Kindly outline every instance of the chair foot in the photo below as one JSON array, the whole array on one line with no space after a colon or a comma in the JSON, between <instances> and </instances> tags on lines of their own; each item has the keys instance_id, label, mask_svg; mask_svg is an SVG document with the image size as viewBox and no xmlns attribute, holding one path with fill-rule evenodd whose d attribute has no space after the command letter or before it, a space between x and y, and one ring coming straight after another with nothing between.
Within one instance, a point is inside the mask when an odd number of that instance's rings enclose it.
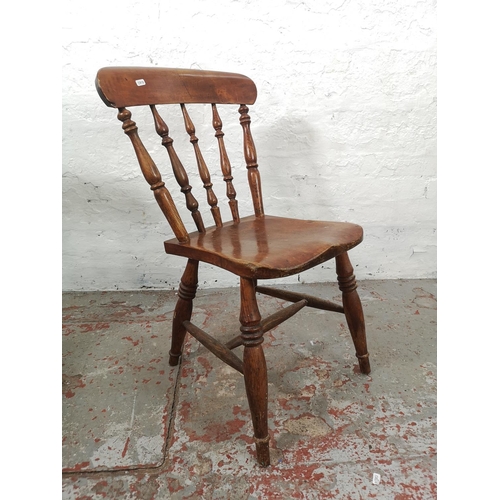
<instances>
[{"instance_id":1,"label":"chair foot","mask_svg":"<svg viewBox=\"0 0 500 500\"><path fill-rule=\"evenodd\" d=\"M179 362L181 356L181 353L177 354L173 354L170 350L169 353L169 365L172 366L176 366L180 363Z\"/></svg>"},{"instance_id":2,"label":"chair foot","mask_svg":"<svg viewBox=\"0 0 500 500\"><path fill-rule=\"evenodd\" d=\"M186 334L186 330L182 323L191 319L193 304L193 299L195 298L198 281L198 268L199 262L195 260L189 259L181 280L178 292L178 298L174 313L172 325L172 331L171 348L169 352L169 366L177 366L180 359Z\"/></svg>"},{"instance_id":3,"label":"chair foot","mask_svg":"<svg viewBox=\"0 0 500 500\"><path fill-rule=\"evenodd\" d=\"M362 306L359 296L356 290L357 286L352 266L349 259L347 252L336 256L336 269L338 277L339 288L342 292L342 298L346 319L355 348L361 373L369 374L371 370L369 360L369 355L367 347L364 317Z\"/></svg>"},{"instance_id":4,"label":"chair foot","mask_svg":"<svg viewBox=\"0 0 500 500\"><path fill-rule=\"evenodd\" d=\"M262 467L266 467L270 465L270 452L269 445L270 437L269 435L262 439L254 437L256 447L257 463Z\"/></svg>"},{"instance_id":5,"label":"chair foot","mask_svg":"<svg viewBox=\"0 0 500 500\"><path fill-rule=\"evenodd\" d=\"M244 364L244 376L248 402L251 414L254 431L254 438L256 447L257 461L261 467L267 467L270 463L268 424L268 392L267 369L264 354L261 345L254 347L245 347L243 360Z\"/></svg>"},{"instance_id":6,"label":"chair foot","mask_svg":"<svg viewBox=\"0 0 500 500\"><path fill-rule=\"evenodd\" d=\"M367 354L363 356L359 356L357 355L359 365L361 373L366 374L368 375L371 371L371 369L369 359L369 353L367 353Z\"/></svg>"}]
</instances>

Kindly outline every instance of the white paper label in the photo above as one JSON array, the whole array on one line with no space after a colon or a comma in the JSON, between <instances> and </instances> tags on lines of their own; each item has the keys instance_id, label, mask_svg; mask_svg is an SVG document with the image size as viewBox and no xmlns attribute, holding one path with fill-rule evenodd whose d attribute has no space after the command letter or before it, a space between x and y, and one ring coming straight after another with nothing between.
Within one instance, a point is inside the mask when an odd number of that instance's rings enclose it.
<instances>
[{"instance_id":1,"label":"white paper label","mask_svg":"<svg viewBox=\"0 0 500 500\"><path fill-rule=\"evenodd\" d=\"M136 85L138 86L142 86L146 85L146 83L144 79L139 79L135 81Z\"/></svg>"},{"instance_id":2,"label":"white paper label","mask_svg":"<svg viewBox=\"0 0 500 500\"><path fill-rule=\"evenodd\" d=\"M376 473L373 473L373 477L372 482L375 486L376 485L380 484L380 480L381 478L380 474Z\"/></svg>"}]
</instances>

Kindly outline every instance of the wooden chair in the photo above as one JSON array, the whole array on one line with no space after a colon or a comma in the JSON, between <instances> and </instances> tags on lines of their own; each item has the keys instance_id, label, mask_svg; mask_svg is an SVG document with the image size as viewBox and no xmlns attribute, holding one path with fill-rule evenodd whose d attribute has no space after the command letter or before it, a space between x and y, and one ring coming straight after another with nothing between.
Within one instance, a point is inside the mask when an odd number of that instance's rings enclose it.
<instances>
[{"instance_id":1,"label":"wooden chair","mask_svg":"<svg viewBox=\"0 0 500 500\"><path fill-rule=\"evenodd\" d=\"M356 281L347 252L363 240L363 231L360 226L348 223L301 220L266 215L256 152L250 129L249 105L255 102L257 93L254 81L242 75L229 73L196 70L130 67L107 67L99 70L96 79L97 91L106 105L118 109L118 118L126 135L130 138L142 172L176 237L164 242L165 252L187 258L187 264L181 279L173 321L169 364L178 365L187 331L215 355L243 375L253 423L257 462L264 467L270 464L267 409L268 399L267 369L262 343L264 334L306 306L345 314L362 374L370 373L362 306L356 290ZM224 345L190 322L198 280L198 266L200 261L225 269L240 277L240 334ZM171 196L157 168L138 135L138 129L128 108L134 106L149 106L157 132L168 153L175 178L185 196L186 205L196 225L197 231L188 233ZM217 105L237 104L243 133L243 148L254 211L252 215L240 217L230 162L226 150L222 125ZM335 257L339 287L342 292L342 305L308 295L258 285L258 281L297 274ZM197 166L214 222L209 228L205 226L186 171L175 150L168 127L156 107L160 105L178 104L183 117L185 128L194 149ZM197 103L210 104L214 131L220 155L220 163L232 220L223 222L209 172L200 148L187 106ZM291 305L265 319L261 318L255 292L290 301ZM240 345L244 346L243 361L231 350Z\"/></svg>"}]
</instances>

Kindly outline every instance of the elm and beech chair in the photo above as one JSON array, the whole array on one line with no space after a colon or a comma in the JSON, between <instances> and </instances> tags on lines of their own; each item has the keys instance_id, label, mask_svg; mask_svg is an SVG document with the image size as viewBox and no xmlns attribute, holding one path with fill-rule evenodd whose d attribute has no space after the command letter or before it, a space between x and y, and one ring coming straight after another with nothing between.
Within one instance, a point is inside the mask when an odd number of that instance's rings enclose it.
<instances>
[{"instance_id":1,"label":"elm and beech chair","mask_svg":"<svg viewBox=\"0 0 500 500\"><path fill-rule=\"evenodd\" d=\"M98 71L96 79L97 91L106 105L117 109L124 133L130 138L142 172L176 237L163 242L166 253L184 257L188 260L181 278L173 320L169 362L173 367L179 363L187 331L221 360L243 374L254 431L257 461L263 467L270 465L268 422L268 387L266 362L262 345L264 333L292 316L305 306L344 314L353 340L361 373L370 373L363 312L352 267L347 252L363 240L363 229L357 224L293 219L266 215L255 146L250 129L249 105L255 103L257 92L253 80L240 74L188 69L125 67L105 67ZM225 269L240 277L240 333L225 345L190 322L198 280L198 267L200 261ZM156 131L168 153L174 176L184 195L187 209L191 212L197 231L188 233L171 196L155 164L138 135L138 128L128 107L149 106ZM243 133L243 149L254 212L251 216L240 217L230 162L226 150L218 105L237 105ZM194 157L214 223L207 228L204 224L185 169L175 150L168 126L160 115L156 105L179 105L187 134L194 149ZM342 293L342 304L295 292L258 285L258 281L295 275L335 257L339 288ZM211 106L211 119L220 156L220 164L232 220L223 222L211 179L187 106L204 103ZM255 292L290 301L291 305L265 319L261 318ZM232 350L244 345L242 361Z\"/></svg>"}]
</instances>

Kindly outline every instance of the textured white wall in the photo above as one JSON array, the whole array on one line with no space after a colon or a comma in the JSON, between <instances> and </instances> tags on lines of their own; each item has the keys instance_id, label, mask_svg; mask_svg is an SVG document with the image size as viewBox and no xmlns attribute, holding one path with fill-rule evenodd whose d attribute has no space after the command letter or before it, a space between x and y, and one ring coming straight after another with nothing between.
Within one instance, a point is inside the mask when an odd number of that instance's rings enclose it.
<instances>
[{"instance_id":1,"label":"textured white wall","mask_svg":"<svg viewBox=\"0 0 500 500\"><path fill-rule=\"evenodd\" d=\"M109 65L158 66L222 70L246 74L256 82L260 95L250 111L268 214L315 219L348 220L364 226L365 242L350 252L358 279L427 278L436 277L436 0L277 0L235 0L172 2L127 0L100 2L65 1L63 28L63 290L114 289L135 289L143 287L176 287L184 264L183 259L164 255L162 241L172 235L134 159L131 145L122 131L114 109L105 107L95 91L94 80L98 68ZM241 133L236 109L224 110L223 119L242 216L251 213L250 205L242 202L247 197L246 172L241 152ZM168 181L166 157L152 128L150 115L132 109L143 139ZM201 287L237 285L233 275L204 265L200 272ZM200 130L211 121L196 113L197 134L209 160L214 157L213 131ZM331 263L288 281L327 281L336 277ZM193 164L186 133L173 135L173 139L187 167ZM215 189L222 183L220 176L214 176ZM216 192L222 202L225 192L219 187ZM169 125L177 120L167 111Z\"/></svg>"}]
</instances>

